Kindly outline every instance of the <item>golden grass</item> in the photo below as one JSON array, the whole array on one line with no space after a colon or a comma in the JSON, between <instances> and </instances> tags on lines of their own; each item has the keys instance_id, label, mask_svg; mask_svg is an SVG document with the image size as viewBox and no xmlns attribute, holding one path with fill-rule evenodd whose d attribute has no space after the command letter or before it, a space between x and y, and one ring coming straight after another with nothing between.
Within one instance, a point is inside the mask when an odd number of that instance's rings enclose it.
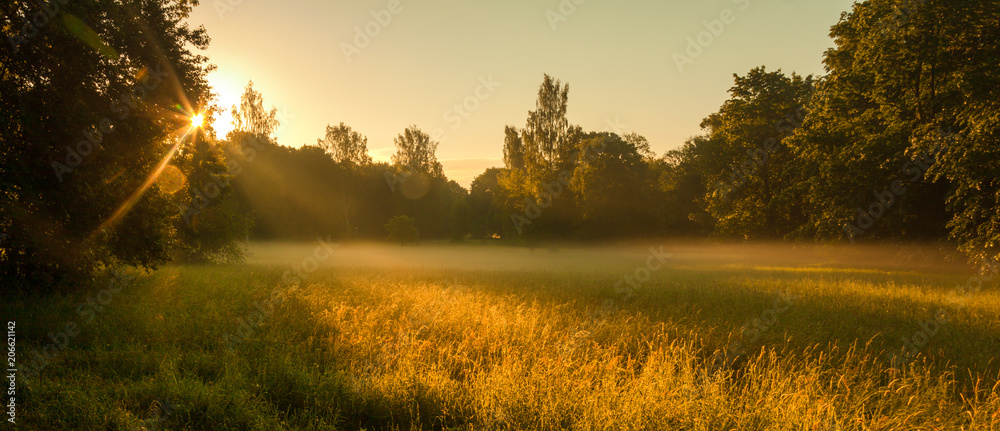
<instances>
[{"instance_id":1,"label":"golden grass","mask_svg":"<svg viewBox=\"0 0 1000 431\"><path fill-rule=\"evenodd\" d=\"M232 267L170 267L138 279L37 378L28 382L24 429L134 429L162 416L157 399L170 396L173 412L154 423L163 429L264 429L761 430L1000 430L1000 365L992 359L1000 349L1000 294L986 288L935 335L914 363L892 365L886 353L901 348L900 336L914 332L945 300L945 294L964 279L946 274L795 270L767 267L672 267L661 270L628 302L612 289L620 273L497 272L444 270L320 269L293 290L281 282L282 267L240 266ZM253 304L271 296L281 291L286 299L230 349L225 341L255 309ZM791 291L798 298L751 342L742 326L767 311L781 291ZM33 303L3 310L39 328L26 332L30 338L61 319L32 317ZM735 340L743 340L747 353L720 367L718 361ZM46 307L67 310L67 319L80 298L72 297ZM601 312L607 300L618 311Z\"/></svg>"}]
</instances>

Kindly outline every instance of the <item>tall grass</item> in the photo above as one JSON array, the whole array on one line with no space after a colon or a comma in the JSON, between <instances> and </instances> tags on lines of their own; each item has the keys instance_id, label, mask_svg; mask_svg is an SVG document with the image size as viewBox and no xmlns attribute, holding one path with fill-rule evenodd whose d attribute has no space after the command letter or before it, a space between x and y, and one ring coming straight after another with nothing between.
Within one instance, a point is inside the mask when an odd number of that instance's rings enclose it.
<instances>
[{"instance_id":1,"label":"tall grass","mask_svg":"<svg viewBox=\"0 0 1000 431\"><path fill-rule=\"evenodd\" d=\"M19 427L29 429L325 430L329 429L824 430L1000 430L1000 363L1000 294L985 288L965 308L957 310L912 363L892 362L888 353L902 348L901 336L911 334L940 307L947 305L946 293L964 279L952 274L816 268L693 266L662 269L628 301L612 289L621 274L502 271L320 269L294 289L281 282L283 267L249 266L212 267L178 266L143 275L118 294L43 371L20 388ZM75 309L88 294L4 304L3 314L18 322L20 339L34 346L67 321L81 321ZM740 327L771 308L780 292L792 292L797 299L752 341ZM277 291L285 299L261 320L253 313ZM746 353L717 366L734 341L742 341ZM241 335L239 319L254 316Z\"/></svg>"}]
</instances>

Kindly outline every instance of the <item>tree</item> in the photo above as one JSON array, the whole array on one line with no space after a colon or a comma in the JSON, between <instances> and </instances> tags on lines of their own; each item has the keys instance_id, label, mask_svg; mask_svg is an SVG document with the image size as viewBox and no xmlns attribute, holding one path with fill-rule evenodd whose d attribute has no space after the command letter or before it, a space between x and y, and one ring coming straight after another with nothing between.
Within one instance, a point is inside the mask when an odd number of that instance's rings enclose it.
<instances>
[{"instance_id":1,"label":"tree","mask_svg":"<svg viewBox=\"0 0 1000 431\"><path fill-rule=\"evenodd\" d=\"M451 209L451 219L452 226L451 242L462 242L472 229L472 209L466 199L458 199L453 202Z\"/></svg>"},{"instance_id":2,"label":"tree","mask_svg":"<svg viewBox=\"0 0 1000 431\"><path fill-rule=\"evenodd\" d=\"M714 230L714 221L707 211L706 197L708 196L705 177L705 170L702 166L705 162L704 154L709 146L704 136L689 139L681 148L668 151L659 159L652 161L650 165L653 194L653 206L659 216L658 225L662 232L667 234L687 236L706 236Z\"/></svg>"},{"instance_id":3,"label":"tree","mask_svg":"<svg viewBox=\"0 0 1000 431\"><path fill-rule=\"evenodd\" d=\"M244 90L240 105L232 107L232 123L234 128L220 144L224 148L227 164L236 166L239 172L253 168L256 173L261 171L261 162L254 162L260 154L273 150L278 146L273 134L280 124L277 118L277 109L273 107L269 112L264 107L264 96L253 88L253 82L249 81ZM239 207L246 212L254 206L251 202L246 184L255 182L255 193L259 194L262 188L274 186L272 179L248 178L245 173L236 181L234 198L239 201ZM250 214L244 214L242 226L248 231L251 225ZM270 212L281 209L273 208L261 208L257 206L258 211ZM250 232L244 232L246 238L250 236Z\"/></svg>"},{"instance_id":4,"label":"tree","mask_svg":"<svg viewBox=\"0 0 1000 431\"><path fill-rule=\"evenodd\" d=\"M472 212L472 233L474 238L483 239L497 235L503 234L503 219L504 213L502 193L499 182L503 169L497 168L488 168L485 172L476 177L471 184L468 199Z\"/></svg>"},{"instance_id":5,"label":"tree","mask_svg":"<svg viewBox=\"0 0 1000 431\"><path fill-rule=\"evenodd\" d=\"M38 290L43 288L84 286L100 267L121 264L155 267L167 260L174 240L173 218L179 215L168 194L156 184L147 182L188 140L173 132L179 128L187 129L187 116L209 97L206 58L191 51L208 47L209 39L203 28L190 28L185 22L194 4L169 0L125 1L111 5L95 2L59 2L60 15L31 35L15 33L15 26L41 10L36 2L16 0L0 6L7 42L0 52L0 229L6 236L0 254L0 288Z\"/></svg>"},{"instance_id":6,"label":"tree","mask_svg":"<svg viewBox=\"0 0 1000 431\"><path fill-rule=\"evenodd\" d=\"M570 126L566 117L569 87L545 74L539 90L535 110L529 111L526 125L518 137L517 128L509 127L505 128L505 159L508 169L500 178L500 189L504 191L505 209L510 212L511 222L507 227L508 233L520 238L538 235L567 234L572 230L573 200L569 193L563 194L564 183L571 174L578 154L582 130L577 126ZM547 208L539 220L529 220L524 217L525 211L532 211L540 198ZM551 188L559 183L558 197L545 188Z\"/></svg>"},{"instance_id":7,"label":"tree","mask_svg":"<svg viewBox=\"0 0 1000 431\"><path fill-rule=\"evenodd\" d=\"M233 190L230 185L234 174L225 163L220 148L213 148L206 140L195 142L191 149L175 157L175 162L186 176L188 188L179 194L182 213L175 224L178 235L178 246L182 259L191 262L242 262L245 258L245 250L241 242L248 234L251 222L244 217L245 211L233 196Z\"/></svg>"},{"instance_id":8,"label":"tree","mask_svg":"<svg viewBox=\"0 0 1000 431\"><path fill-rule=\"evenodd\" d=\"M326 128L326 134L324 138L317 140L317 145L325 150L336 162L348 163L360 166L371 164L372 160L368 153L367 142L367 138L359 133L354 131L342 122L338 126L332 127L328 125Z\"/></svg>"},{"instance_id":9,"label":"tree","mask_svg":"<svg viewBox=\"0 0 1000 431\"><path fill-rule=\"evenodd\" d=\"M416 125L409 127L401 134L396 137L394 141L397 151L391 158L393 163L408 174L416 173L429 175L433 177L443 177L443 169L436 157L437 142L431 141L429 135L421 131Z\"/></svg>"},{"instance_id":10,"label":"tree","mask_svg":"<svg viewBox=\"0 0 1000 431\"><path fill-rule=\"evenodd\" d=\"M566 115L567 111L569 85L563 85L557 80L546 74L539 89L535 111L529 111L527 122L523 132L525 151L528 155L526 161L530 170L543 170L555 167L560 161L558 157L563 149L572 144L569 142L570 128Z\"/></svg>"},{"instance_id":11,"label":"tree","mask_svg":"<svg viewBox=\"0 0 1000 431\"><path fill-rule=\"evenodd\" d=\"M656 157L656 155L652 150L648 139L643 136L633 132L629 132L622 135L621 137L623 141L636 149L637 153L645 159L650 160Z\"/></svg>"},{"instance_id":12,"label":"tree","mask_svg":"<svg viewBox=\"0 0 1000 431\"><path fill-rule=\"evenodd\" d=\"M735 85L730 90L731 98L702 122L701 127L706 130L705 139L698 142L706 147L702 164L709 188L707 199L709 213L716 219L715 234L747 238L780 237L793 231L804 222L800 211L801 205L794 201L794 195L787 192L794 182L795 169L790 169L795 158L782 141L801 124L805 107L813 91L812 77L787 76L780 71L768 72L763 66L752 70L744 76L734 75Z\"/></svg>"},{"instance_id":13,"label":"tree","mask_svg":"<svg viewBox=\"0 0 1000 431\"><path fill-rule=\"evenodd\" d=\"M522 139L517 128L512 126L505 126L505 138L503 152L505 166L509 169L525 169L525 151Z\"/></svg>"},{"instance_id":14,"label":"tree","mask_svg":"<svg viewBox=\"0 0 1000 431\"><path fill-rule=\"evenodd\" d=\"M583 235L590 237L620 237L641 233L642 227L651 225L651 220L646 219L643 209L649 200L643 198L648 192L646 177L646 165L635 143L631 143L612 133L587 133L582 145L586 147L598 149L581 158L573 174L571 183L577 194L579 214L582 220ZM646 140L635 134L632 140L640 145Z\"/></svg>"},{"instance_id":15,"label":"tree","mask_svg":"<svg viewBox=\"0 0 1000 431\"><path fill-rule=\"evenodd\" d=\"M232 114L234 130L244 132L261 137L270 137L280 124L277 118L277 109L273 107L269 112L265 110L263 102L263 96L253 88L253 82L249 81L241 97L241 102L239 107L234 106L232 109Z\"/></svg>"},{"instance_id":16,"label":"tree","mask_svg":"<svg viewBox=\"0 0 1000 431\"><path fill-rule=\"evenodd\" d=\"M997 85L1000 68L994 59L1000 50L996 41L1000 31L996 1L978 0L958 3L934 0L911 3L901 10L897 1L873 0L858 4L830 31L836 45L823 58L829 74L821 82L803 127L790 142L803 159L803 167L810 173L801 186L814 209L809 226L818 236L850 239L908 237L937 239L949 234L976 260L998 256L1000 192L997 141Z\"/></svg>"},{"instance_id":17,"label":"tree","mask_svg":"<svg viewBox=\"0 0 1000 431\"><path fill-rule=\"evenodd\" d=\"M419 241L419 233L417 229L415 220L405 215L398 215L389 220L385 227L388 233L388 239L391 241L398 241L403 245L407 243L413 243Z\"/></svg>"},{"instance_id":18,"label":"tree","mask_svg":"<svg viewBox=\"0 0 1000 431\"><path fill-rule=\"evenodd\" d=\"M232 179L256 158L258 151L273 143L273 133L279 125L276 108L269 112L264 109L264 96L254 89L252 81L247 85L241 98L241 104L232 108L234 130L228 134L227 140L215 146L202 141L193 145L178 156L178 163L188 178L188 189L179 203L183 210L183 214L176 224L181 255L185 260L197 262L238 262L243 260L245 251L240 241L248 239L252 221L248 215L249 203L233 194Z\"/></svg>"},{"instance_id":19,"label":"tree","mask_svg":"<svg viewBox=\"0 0 1000 431\"><path fill-rule=\"evenodd\" d=\"M340 165L340 173L337 177L337 182L340 187L338 194L345 223L345 237L354 237L352 217L356 210L358 181L360 174L359 169L372 163L367 147L367 138L353 130L342 122L336 127L327 126L325 138L317 141L317 146L323 149L328 154Z\"/></svg>"}]
</instances>

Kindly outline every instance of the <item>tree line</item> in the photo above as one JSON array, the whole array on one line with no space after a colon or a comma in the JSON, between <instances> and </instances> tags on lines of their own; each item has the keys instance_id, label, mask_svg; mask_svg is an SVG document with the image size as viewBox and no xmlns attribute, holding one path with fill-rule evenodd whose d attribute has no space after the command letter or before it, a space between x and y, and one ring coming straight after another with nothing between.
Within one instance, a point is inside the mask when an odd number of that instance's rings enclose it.
<instances>
[{"instance_id":1,"label":"tree line","mask_svg":"<svg viewBox=\"0 0 1000 431\"><path fill-rule=\"evenodd\" d=\"M825 75L805 76L760 67L735 75L729 99L701 122L703 133L658 156L643 135L618 131L586 131L568 121L569 86L546 74L522 126L509 125L497 137L505 167L487 169L466 189L447 179L436 157L437 143L415 125L399 132L391 162L374 162L367 152L367 137L345 124L329 125L316 144L291 149L273 138L280 119L250 84L233 112L235 130L223 138L188 127L187 120L212 102L208 59L190 51L208 47L208 34L183 23L192 10L189 2L155 0L104 8L90 1L61 4L62 20L53 20L30 38L0 49L0 269L5 291L78 286L103 268L118 265L153 267L172 260L210 262L242 260L247 240L323 239L415 239L498 240L521 245L544 241L698 236L749 240L849 241L950 240L975 260L996 259L1000 237L1000 109L997 94L1000 89L1000 9L997 1L871 0L857 3L830 29L835 46L824 54ZM16 23L37 12L35 2L17 0L0 7L6 23Z\"/></svg>"}]
</instances>

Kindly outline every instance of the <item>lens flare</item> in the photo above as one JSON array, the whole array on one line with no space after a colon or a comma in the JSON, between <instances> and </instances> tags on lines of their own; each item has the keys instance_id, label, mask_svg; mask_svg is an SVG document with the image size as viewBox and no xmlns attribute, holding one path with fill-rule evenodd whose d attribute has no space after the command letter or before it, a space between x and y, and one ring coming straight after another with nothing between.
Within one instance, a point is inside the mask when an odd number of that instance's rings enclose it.
<instances>
[{"instance_id":1,"label":"lens flare","mask_svg":"<svg viewBox=\"0 0 1000 431\"><path fill-rule=\"evenodd\" d=\"M203 125L204 119L204 118L203 114L198 113L200 114L196 114L191 117L191 127L194 128L199 128Z\"/></svg>"},{"instance_id":2,"label":"lens flare","mask_svg":"<svg viewBox=\"0 0 1000 431\"><path fill-rule=\"evenodd\" d=\"M182 171L177 167L171 164L166 166L160 176L156 180L156 184L158 184L162 190L168 194L173 194L181 190L186 183L186 178Z\"/></svg>"}]
</instances>

